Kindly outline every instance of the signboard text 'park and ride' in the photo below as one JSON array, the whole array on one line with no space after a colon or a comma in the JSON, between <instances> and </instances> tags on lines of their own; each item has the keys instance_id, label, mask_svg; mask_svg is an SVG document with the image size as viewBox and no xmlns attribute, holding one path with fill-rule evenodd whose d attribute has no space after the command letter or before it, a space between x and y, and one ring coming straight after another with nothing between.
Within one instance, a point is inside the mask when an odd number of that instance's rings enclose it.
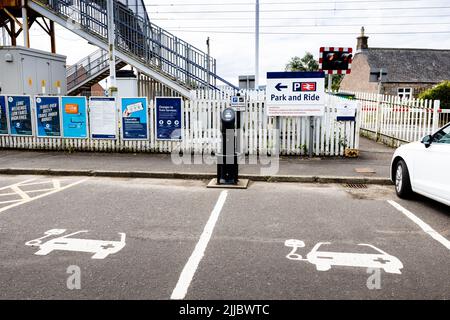
<instances>
[{"instance_id":1,"label":"signboard text 'park and ride'","mask_svg":"<svg viewBox=\"0 0 450 320\"><path fill-rule=\"evenodd\" d=\"M324 112L325 98L324 84L326 75L322 72L268 72L267 77L266 100L268 116L323 116Z\"/></svg>"}]
</instances>

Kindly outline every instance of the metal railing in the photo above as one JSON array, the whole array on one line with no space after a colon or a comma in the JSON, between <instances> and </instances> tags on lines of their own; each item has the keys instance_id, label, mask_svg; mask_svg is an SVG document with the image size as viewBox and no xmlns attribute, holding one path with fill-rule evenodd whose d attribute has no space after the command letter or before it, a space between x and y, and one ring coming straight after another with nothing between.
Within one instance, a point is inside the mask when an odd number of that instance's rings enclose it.
<instances>
[{"instance_id":1,"label":"metal railing","mask_svg":"<svg viewBox=\"0 0 450 320\"><path fill-rule=\"evenodd\" d=\"M71 66L67 67L66 73L67 77L67 87L68 91L70 91L81 83L85 82L93 77L109 70L108 56L108 52L100 49L93 53Z\"/></svg>"},{"instance_id":2,"label":"metal railing","mask_svg":"<svg viewBox=\"0 0 450 320\"><path fill-rule=\"evenodd\" d=\"M147 65L157 72L189 89L204 88L217 88L217 81L236 89L235 86L216 75L216 60L205 53L149 21L148 17L145 18L143 14L136 15L134 11L127 6L123 1L114 1L114 16L116 35L115 44L117 50ZM33 0L44 4L49 7L60 16L65 17L72 28L80 28L107 43L107 0Z\"/></svg>"}]
</instances>

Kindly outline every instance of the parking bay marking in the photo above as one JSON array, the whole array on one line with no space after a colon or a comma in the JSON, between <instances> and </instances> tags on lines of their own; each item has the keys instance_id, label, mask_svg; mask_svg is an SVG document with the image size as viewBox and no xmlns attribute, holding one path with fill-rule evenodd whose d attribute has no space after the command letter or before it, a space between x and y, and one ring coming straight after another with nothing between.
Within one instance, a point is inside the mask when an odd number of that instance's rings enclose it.
<instances>
[{"instance_id":1,"label":"parking bay marking","mask_svg":"<svg viewBox=\"0 0 450 320\"><path fill-rule=\"evenodd\" d=\"M411 212L396 202L392 200L387 200L387 202L419 226L423 231L429 235L434 239L443 245L448 249L450 250L450 241L441 235L430 226Z\"/></svg>"},{"instance_id":2,"label":"parking bay marking","mask_svg":"<svg viewBox=\"0 0 450 320\"><path fill-rule=\"evenodd\" d=\"M26 246L39 247L39 249L34 255L46 255L56 250L94 253L91 259L103 259L110 255L118 252L124 248L126 244L125 241L126 237L126 233L118 233L121 236L120 241L110 241L74 238L69 238L72 236L81 233L89 232L86 230L82 230L49 240L44 243L42 240L49 237L64 234L67 229L52 229L45 232L45 235L39 238L29 241L25 243Z\"/></svg>"},{"instance_id":3,"label":"parking bay marking","mask_svg":"<svg viewBox=\"0 0 450 320\"><path fill-rule=\"evenodd\" d=\"M192 280L197 269L199 264L203 257L207 246L212 235L214 228L224 204L227 196L227 191L225 190L221 192L221 193L207 223L206 224L198 242L188 261L183 269L175 288L172 293L170 299L176 300L180 300L185 298L188 289Z\"/></svg>"},{"instance_id":4,"label":"parking bay marking","mask_svg":"<svg viewBox=\"0 0 450 320\"><path fill-rule=\"evenodd\" d=\"M15 186L22 185L29 182L36 180L36 178L33 178L25 180L24 181L12 184L7 186L1 187L0 186L0 191L11 188Z\"/></svg>"},{"instance_id":5,"label":"parking bay marking","mask_svg":"<svg viewBox=\"0 0 450 320\"><path fill-rule=\"evenodd\" d=\"M385 269L383 270L388 273L401 274L400 270L404 267L399 259L370 244L357 244L360 246L370 247L379 253L375 254L359 253L334 252L324 251L318 251L320 246L332 244L329 242L318 242L311 251L307 254L306 259L297 253L298 248L306 247L303 241L295 239L290 239L285 241L285 246L292 247L291 252L286 256L289 260L302 261L306 261L315 265L318 271L329 271L333 265L338 266L373 268Z\"/></svg>"},{"instance_id":6,"label":"parking bay marking","mask_svg":"<svg viewBox=\"0 0 450 320\"><path fill-rule=\"evenodd\" d=\"M26 180L26 181L5 187L0 188L0 190L11 188L17 194L21 197L18 201L10 205L0 208L0 213L10 209L30 202L44 197L64 190L84 182L90 178L86 178L81 180L80 180L62 187L61 187L59 182L55 183L56 178L52 180L54 187L51 191L44 193L34 197L30 197L24 192L20 188L20 186L26 186L26 183L35 179ZM22 192L26 194L27 198L22 194L17 192L17 188ZM2 203L7 203L6 201Z\"/></svg>"}]
</instances>

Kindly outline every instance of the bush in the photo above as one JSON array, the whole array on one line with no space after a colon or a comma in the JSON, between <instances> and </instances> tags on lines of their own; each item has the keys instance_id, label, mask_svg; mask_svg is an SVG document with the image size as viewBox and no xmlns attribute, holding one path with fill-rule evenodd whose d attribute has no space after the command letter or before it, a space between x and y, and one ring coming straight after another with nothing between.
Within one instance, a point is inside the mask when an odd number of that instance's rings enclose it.
<instances>
[{"instance_id":1,"label":"bush","mask_svg":"<svg viewBox=\"0 0 450 320\"><path fill-rule=\"evenodd\" d=\"M421 99L440 100L441 104L441 108L450 109L450 81L446 80L448 81L444 81L437 85L423 92L419 95L420 100Z\"/></svg>"}]
</instances>

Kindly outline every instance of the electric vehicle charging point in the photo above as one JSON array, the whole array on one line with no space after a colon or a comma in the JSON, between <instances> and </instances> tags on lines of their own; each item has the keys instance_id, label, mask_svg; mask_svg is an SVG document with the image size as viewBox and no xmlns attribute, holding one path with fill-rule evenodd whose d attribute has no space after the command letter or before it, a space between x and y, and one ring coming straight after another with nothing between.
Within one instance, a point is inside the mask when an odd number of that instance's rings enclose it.
<instances>
[{"instance_id":1,"label":"electric vehicle charging point","mask_svg":"<svg viewBox=\"0 0 450 320\"><path fill-rule=\"evenodd\" d=\"M248 185L248 179L238 179L238 172L239 168L238 163L238 159L242 156L237 152L236 129L236 112L231 108L226 108L221 114L221 124L222 146L221 153L216 153L217 165L217 178L211 180L207 187L212 188L233 188L246 189Z\"/></svg>"}]
</instances>

